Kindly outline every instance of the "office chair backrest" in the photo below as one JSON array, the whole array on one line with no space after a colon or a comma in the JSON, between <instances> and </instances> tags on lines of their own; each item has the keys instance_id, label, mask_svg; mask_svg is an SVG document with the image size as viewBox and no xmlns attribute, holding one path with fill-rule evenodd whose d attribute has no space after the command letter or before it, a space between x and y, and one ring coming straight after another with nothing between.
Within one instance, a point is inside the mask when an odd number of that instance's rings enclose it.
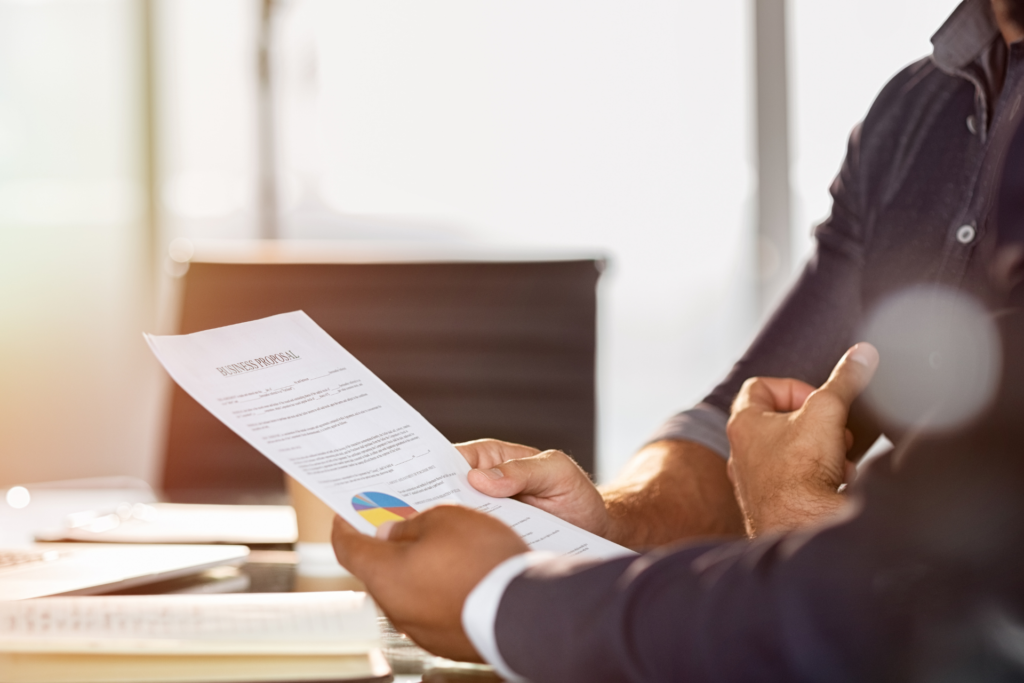
<instances>
[{"instance_id":1,"label":"office chair backrest","mask_svg":"<svg viewBox=\"0 0 1024 683\"><path fill-rule=\"evenodd\" d=\"M489 437L569 452L589 472L594 466L596 286L602 262L593 260L563 261L410 263L192 263L185 277L179 332L188 333L302 309L454 442ZM162 486L169 499L186 502L234 502L272 499L285 490L280 470L174 386Z\"/></svg>"}]
</instances>

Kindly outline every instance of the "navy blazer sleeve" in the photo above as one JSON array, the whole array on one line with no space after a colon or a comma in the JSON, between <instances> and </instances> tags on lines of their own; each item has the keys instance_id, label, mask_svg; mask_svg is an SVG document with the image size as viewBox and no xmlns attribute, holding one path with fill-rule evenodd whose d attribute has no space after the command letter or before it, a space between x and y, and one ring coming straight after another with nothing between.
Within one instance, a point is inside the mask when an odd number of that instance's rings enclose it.
<instances>
[{"instance_id":1,"label":"navy blazer sleeve","mask_svg":"<svg viewBox=\"0 0 1024 683\"><path fill-rule=\"evenodd\" d=\"M981 657L987 668L1007 667L997 636L985 622L1013 624L1019 646L1024 612L1021 547L1024 492L1018 466L1012 491L1001 477L979 477L977 468L966 468L968 487L921 485L918 498L908 494L891 457L874 468L871 486L864 486L854 516L823 529L751 542L683 547L597 565L564 563L542 566L512 581L501 603L496 624L497 643L505 662L533 682L670 681L683 682L936 680L925 674L968 667ZM971 496L978 498L971 506L961 504ZM1024 675L1024 663L1018 661L1017 675ZM979 497L998 502L990 508Z\"/></svg>"}]
</instances>

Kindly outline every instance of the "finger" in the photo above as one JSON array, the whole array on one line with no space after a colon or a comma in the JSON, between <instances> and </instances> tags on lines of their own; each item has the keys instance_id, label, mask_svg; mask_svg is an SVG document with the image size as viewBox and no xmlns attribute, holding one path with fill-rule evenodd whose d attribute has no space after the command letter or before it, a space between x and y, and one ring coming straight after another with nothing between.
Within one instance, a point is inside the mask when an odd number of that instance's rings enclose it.
<instances>
[{"instance_id":1,"label":"finger","mask_svg":"<svg viewBox=\"0 0 1024 683\"><path fill-rule=\"evenodd\" d=\"M854 441L854 436L851 430L847 428L844 434L846 450L849 451L853 447Z\"/></svg>"},{"instance_id":2,"label":"finger","mask_svg":"<svg viewBox=\"0 0 1024 683\"><path fill-rule=\"evenodd\" d=\"M844 481L848 486L853 484L857 477L857 473L858 473L856 464L849 461L845 461L844 477Z\"/></svg>"},{"instance_id":3,"label":"finger","mask_svg":"<svg viewBox=\"0 0 1024 683\"><path fill-rule=\"evenodd\" d=\"M510 497L516 495L532 495L540 497L550 497L570 490L584 479L589 483L588 477L571 458L559 451L546 451L531 457L511 460L490 468L471 470L469 477L470 482L477 490L494 497Z\"/></svg>"},{"instance_id":4,"label":"finger","mask_svg":"<svg viewBox=\"0 0 1024 683\"><path fill-rule=\"evenodd\" d=\"M857 397L867 386L878 367L879 355L874 346L866 342L861 342L850 348L837 364L829 378L822 386L819 392L831 394L841 402L846 410Z\"/></svg>"},{"instance_id":5,"label":"finger","mask_svg":"<svg viewBox=\"0 0 1024 683\"><path fill-rule=\"evenodd\" d=\"M518 494L521 483L510 478L506 479L504 471L499 467L489 467L470 470L467 476L469 483L480 492L493 497L508 497Z\"/></svg>"},{"instance_id":6,"label":"finger","mask_svg":"<svg viewBox=\"0 0 1024 683\"><path fill-rule=\"evenodd\" d=\"M488 527L496 533L509 529L503 522L486 514L459 505L449 504L441 504L404 521L393 523L388 532L388 540L391 545L406 543L426 542L435 537L453 538L460 539L463 531L471 526L478 527Z\"/></svg>"},{"instance_id":7,"label":"finger","mask_svg":"<svg viewBox=\"0 0 1024 683\"><path fill-rule=\"evenodd\" d=\"M356 576L362 579L372 573L374 567L386 562L396 559L397 548L391 543L364 535L340 516L335 516L332 532L332 545L338 562Z\"/></svg>"},{"instance_id":8,"label":"finger","mask_svg":"<svg viewBox=\"0 0 1024 683\"><path fill-rule=\"evenodd\" d=\"M462 510L461 506L449 505L439 505L404 521L398 522L386 522L382 527L387 525L387 540L393 543L415 542L423 539L424 535L432 530L445 525L444 518L450 514L450 510ZM453 525L449 521L449 526Z\"/></svg>"},{"instance_id":9,"label":"finger","mask_svg":"<svg viewBox=\"0 0 1024 683\"><path fill-rule=\"evenodd\" d=\"M489 468L497 465L507 460L528 457L535 455L541 451L535 448L492 439L481 439L453 445L472 468Z\"/></svg>"},{"instance_id":10,"label":"finger","mask_svg":"<svg viewBox=\"0 0 1024 683\"><path fill-rule=\"evenodd\" d=\"M346 520L341 516L336 514L333 519L332 532L332 540L335 535L340 534L346 535L348 534L361 535L361 533Z\"/></svg>"},{"instance_id":11,"label":"finger","mask_svg":"<svg viewBox=\"0 0 1024 683\"><path fill-rule=\"evenodd\" d=\"M808 396L816 389L812 386L799 380L788 378L755 377L747 380L738 394L733 406L733 412L751 408L771 412L791 412L802 407Z\"/></svg>"},{"instance_id":12,"label":"finger","mask_svg":"<svg viewBox=\"0 0 1024 683\"><path fill-rule=\"evenodd\" d=\"M388 540L391 532L396 523L395 521L386 521L377 527L375 537L381 540Z\"/></svg>"}]
</instances>

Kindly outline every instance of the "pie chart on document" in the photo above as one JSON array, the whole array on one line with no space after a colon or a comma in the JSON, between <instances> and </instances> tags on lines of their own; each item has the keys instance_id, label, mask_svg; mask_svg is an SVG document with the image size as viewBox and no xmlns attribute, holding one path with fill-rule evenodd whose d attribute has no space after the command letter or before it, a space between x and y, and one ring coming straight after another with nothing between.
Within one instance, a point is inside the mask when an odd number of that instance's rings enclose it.
<instances>
[{"instance_id":1,"label":"pie chart on document","mask_svg":"<svg viewBox=\"0 0 1024 683\"><path fill-rule=\"evenodd\" d=\"M379 492L364 492L354 496L352 500L353 509L367 521L377 528L386 521L403 521L418 513L415 509L400 499L391 495Z\"/></svg>"}]
</instances>

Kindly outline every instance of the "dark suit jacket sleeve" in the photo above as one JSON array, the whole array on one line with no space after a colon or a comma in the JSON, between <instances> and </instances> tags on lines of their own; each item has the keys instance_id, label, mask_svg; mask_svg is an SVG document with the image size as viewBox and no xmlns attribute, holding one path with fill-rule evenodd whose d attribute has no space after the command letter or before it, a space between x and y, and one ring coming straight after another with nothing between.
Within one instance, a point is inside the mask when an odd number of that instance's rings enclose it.
<instances>
[{"instance_id":1,"label":"dark suit jacket sleeve","mask_svg":"<svg viewBox=\"0 0 1024 683\"><path fill-rule=\"evenodd\" d=\"M554 564L536 568L511 582L501 603L496 624L498 648L509 667L535 683L559 682L644 681L708 682L817 680L838 682L871 679L855 677L868 646L866 635L894 629L892 618L883 618L891 593L878 594L861 580L880 564L877 550L850 542L850 527L842 526L816 535L812 540L800 537L733 544L692 546L594 566Z\"/></svg>"},{"instance_id":2,"label":"dark suit jacket sleeve","mask_svg":"<svg viewBox=\"0 0 1024 683\"><path fill-rule=\"evenodd\" d=\"M967 677L948 680L1018 680L978 677L976 667L1024 677L1024 657L1016 650L1017 664L1004 657L991 625L1006 622L1024 647L1024 543L1024 459L1020 452L1024 429L1003 443L992 436L1008 433L988 426L962 438L922 442L872 463L858 482L848 516L820 529L749 542L712 543L669 549L595 565L564 560L534 568L511 582L499 606L495 631L501 655L510 668L534 682L669 681L681 682L938 680L937 674L963 670Z\"/></svg>"}]
</instances>

